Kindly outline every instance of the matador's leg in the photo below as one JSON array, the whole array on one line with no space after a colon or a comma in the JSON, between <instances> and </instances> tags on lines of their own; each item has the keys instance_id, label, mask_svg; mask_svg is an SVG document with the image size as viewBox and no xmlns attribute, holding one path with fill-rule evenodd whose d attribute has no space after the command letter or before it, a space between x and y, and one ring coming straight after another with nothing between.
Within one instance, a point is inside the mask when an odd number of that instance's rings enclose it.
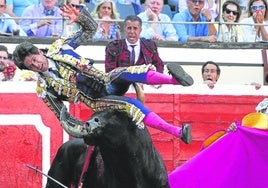
<instances>
[{"instance_id":1,"label":"matador's leg","mask_svg":"<svg viewBox=\"0 0 268 188\"><path fill-rule=\"evenodd\" d=\"M144 124L151 127L165 132L173 135L182 139L185 143L189 144L192 138L191 135L191 125L186 125L181 128L168 123L165 121L155 113L145 107L141 102L137 100L132 98L116 96L112 96L112 95L98 99L92 99L85 96L81 95L79 100L84 103L94 111L100 111L109 108L124 111L132 118L139 128L143 128ZM72 130L77 136L81 130L81 129L74 129ZM69 133L74 136L72 132ZM65 123L68 127L68 121L67 124Z\"/></svg>"},{"instance_id":2,"label":"matador's leg","mask_svg":"<svg viewBox=\"0 0 268 188\"><path fill-rule=\"evenodd\" d=\"M129 82L137 82L151 85L164 84L172 84L176 85L180 84L184 86L189 86L193 84L193 80L191 76L185 72L181 66L179 64L175 63L170 63L166 65L169 71L169 72L172 76L167 75L157 72L154 70L154 66L150 65L146 65L132 66L125 68L125 70L120 72L117 70L112 71L111 74L115 74L110 77L112 77L125 80Z\"/></svg>"}]
</instances>

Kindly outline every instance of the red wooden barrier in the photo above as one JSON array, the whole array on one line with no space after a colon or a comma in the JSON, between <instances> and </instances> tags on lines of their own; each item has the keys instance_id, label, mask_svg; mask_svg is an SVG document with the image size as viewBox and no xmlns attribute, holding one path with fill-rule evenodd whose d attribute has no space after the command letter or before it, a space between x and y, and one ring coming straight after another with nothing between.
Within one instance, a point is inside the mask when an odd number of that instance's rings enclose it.
<instances>
[{"instance_id":1,"label":"red wooden barrier","mask_svg":"<svg viewBox=\"0 0 268 188\"><path fill-rule=\"evenodd\" d=\"M168 170L170 172L193 156L199 152L202 142L207 135L218 129L227 128L234 120L241 120L243 116L251 112L255 111L255 107L263 98L263 96L229 96L223 95L211 96L207 95L163 94L146 94L146 106L154 111L164 119L169 122L179 126L183 123L190 123L193 128L193 142L189 145L184 144L180 139L157 130L149 128L154 143L164 159ZM81 119L87 119L92 112L83 103L78 105L71 105L71 112Z\"/></svg>"},{"instance_id":2,"label":"red wooden barrier","mask_svg":"<svg viewBox=\"0 0 268 188\"><path fill-rule=\"evenodd\" d=\"M62 144L64 139L64 135L58 121L54 115L39 98L35 95L35 83L0 83L0 155L1 163L0 188L5 187L19 188L24 187L39 188L45 185L46 181L45 177L26 167L27 163L45 172L46 174L58 148ZM262 87L260 91L248 86L236 86L230 88L237 91L230 90L226 91L230 86L219 91L215 87L213 91L206 87L202 89L193 87L180 89L175 87L163 88L159 90L148 90L145 86L146 98L146 106L153 110L168 122L173 123L179 126L182 123L188 123L192 124L193 130L193 142L187 146L179 139L154 129L150 129L154 143L164 159L166 165L169 172L199 152L201 144L205 137L216 129L227 128L232 121L237 120L241 120L243 116L251 112L255 111L255 106L264 98L268 96L268 87ZM85 121L92 112L82 104L70 105L70 112L77 117ZM135 96L130 93L129 96Z\"/></svg>"}]
</instances>

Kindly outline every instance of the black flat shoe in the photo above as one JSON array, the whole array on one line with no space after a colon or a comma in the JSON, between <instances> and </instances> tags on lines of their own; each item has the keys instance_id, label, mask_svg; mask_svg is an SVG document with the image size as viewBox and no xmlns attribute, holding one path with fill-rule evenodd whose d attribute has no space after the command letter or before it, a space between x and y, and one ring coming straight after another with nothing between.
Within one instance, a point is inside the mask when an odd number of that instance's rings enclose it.
<instances>
[{"instance_id":1,"label":"black flat shoe","mask_svg":"<svg viewBox=\"0 0 268 188\"><path fill-rule=\"evenodd\" d=\"M180 65L176 63L169 63L168 65L167 63L167 68L169 72L181 85L186 86L190 86L194 83L193 79L190 75L186 73Z\"/></svg>"}]
</instances>

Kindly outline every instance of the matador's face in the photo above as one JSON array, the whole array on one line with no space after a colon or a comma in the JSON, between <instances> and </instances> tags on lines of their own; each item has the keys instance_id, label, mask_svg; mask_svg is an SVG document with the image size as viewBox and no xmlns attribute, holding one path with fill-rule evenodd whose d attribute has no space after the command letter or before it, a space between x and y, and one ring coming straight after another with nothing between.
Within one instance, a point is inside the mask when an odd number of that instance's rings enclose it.
<instances>
[{"instance_id":1,"label":"matador's face","mask_svg":"<svg viewBox=\"0 0 268 188\"><path fill-rule=\"evenodd\" d=\"M40 52L37 54L32 54L25 57L24 64L26 68L35 72L44 72L48 70L48 59L44 56L42 51L38 51Z\"/></svg>"}]
</instances>

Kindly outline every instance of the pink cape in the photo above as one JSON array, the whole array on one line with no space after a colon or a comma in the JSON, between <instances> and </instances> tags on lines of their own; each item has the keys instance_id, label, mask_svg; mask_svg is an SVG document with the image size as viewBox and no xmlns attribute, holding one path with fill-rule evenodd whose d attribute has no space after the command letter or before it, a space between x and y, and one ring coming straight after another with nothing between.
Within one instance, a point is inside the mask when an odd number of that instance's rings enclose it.
<instances>
[{"instance_id":1,"label":"pink cape","mask_svg":"<svg viewBox=\"0 0 268 188\"><path fill-rule=\"evenodd\" d=\"M268 187L268 131L264 130L246 127L242 126L238 126L236 131L228 133L208 147L199 153L182 165L169 174L169 182L171 188L263 188Z\"/></svg>"}]
</instances>

